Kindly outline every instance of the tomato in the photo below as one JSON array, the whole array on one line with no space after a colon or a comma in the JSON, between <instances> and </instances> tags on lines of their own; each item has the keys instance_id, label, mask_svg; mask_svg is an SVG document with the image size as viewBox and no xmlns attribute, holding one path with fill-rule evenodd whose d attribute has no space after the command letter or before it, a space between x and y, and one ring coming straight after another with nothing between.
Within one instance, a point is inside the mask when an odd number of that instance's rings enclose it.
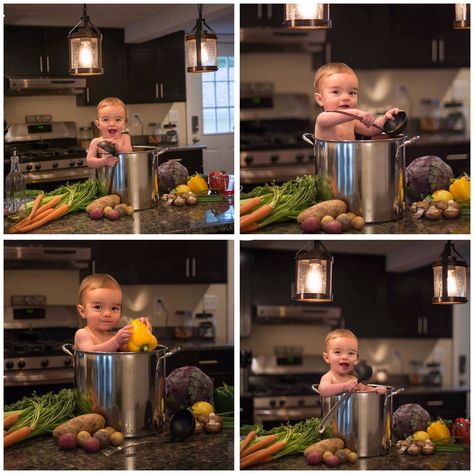
<instances>
[{"instance_id":1,"label":"tomato","mask_svg":"<svg viewBox=\"0 0 474 474\"><path fill-rule=\"evenodd\" d=\"M220 193L224 193L227 189L229 182L229 175L224 171L213 171L209 173L209 188L211 192Z\"/></svg>"}]
</instances>

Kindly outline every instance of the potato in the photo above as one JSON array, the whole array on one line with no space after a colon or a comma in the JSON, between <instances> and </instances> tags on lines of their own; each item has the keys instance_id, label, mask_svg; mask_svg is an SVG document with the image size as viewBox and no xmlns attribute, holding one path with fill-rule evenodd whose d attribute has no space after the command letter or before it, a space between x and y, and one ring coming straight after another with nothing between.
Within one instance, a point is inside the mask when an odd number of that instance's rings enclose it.
<instances>
[{"instance_id":1,"label":"potato","mask_svg":"<svg viewBox=\"0 0 474 474\"><path fill-rule=\"evenodd\" d=\"M117 431L116 429L110 426L106 426L104 429L106 430L109 435L110 436Z\"/></svg>"},{"instance_id":2,"label":"potato","mask_svg":"<svg viewBox=\"0 0 474 474\"><path fill-rule=\"evenodd\" d=\"M313 451L308 455L306 459L309 465L319 465L322 461L322 457L320 453L316 451Z\"/></svg>"},{"instance_id":3,"label":"potato","mask_svg":"<svg viewBox=\"0 0 474 474\"><path fill-rule=\"evenodd\" d=\"M341 222L338 221L333 219L333 220L322 225L322 229L325 233L332 234L338 234L342 232L343 228Z\"/></svg>"},{"instance_id":4,"label":"potato","mask_svg":"<svg viewBox=\"0 0 474 474\"><path fill-rule=\"evenodd\" d=\"M76 448L78 441L76 435L73 433L64 433L58 440L58 444L61 449L69 450L72 449Z\"/></svg>"},{"instance_id":5,"label":"potato","mask_svg":"<svg viewBox=\"0 0 474 474\"><path fill-rule=\"evenodd\" d=\"M112 220L118 220L121 216L119 211L114 209L112 209L109 211L104 213L107 219Z\"/></svg>"},{"instance_id":6,"label":"potato","mask_svg":"<svg viewBox=\"0 0 474 474\"><path fill-rule=\"evenodd\" d=\"M83 445L83 449L87 452L95 452L99 451L101 447L100 442L97 438L91 437L85 441Z\"/></svg>"},{"instance_id":7,"label":"potato","mask_svg":"<svg viewBox=\"0 0 474 474\"><path fill-rule=\"evenodd\" d=\"M113 208L114 207L119 204L120 204L120 197L117 195L113 194L111 195L107 195L95 200L89 204L86 208L86 212L89 213L94 209L98 208L104 210L105 207L109 206Z\"/></svg>"},{"instance_id":8,"label":"potato","mask_svg":"<svg viewBox=\"0 0 474 474\"><path fill-rule=\"evenodd\" d=\"M335 452L335 454L338 458L341 465L345 464L347 461L347 453L343 450L339 450Z\"/></svg>"},{"instance_id":9,"label":"potato","mask_svg":"<svg viewBox=\"0 0 474 474\"><path fill-rule=\"evenodd\" d=\"M77 434L77 437L79 445L79 446L83 447L84 442L88 439L91 438L91 434L87 431L82 431Z\"/></svg>"},{"instance_id":10,"label":"potato","mask_svg":"<svg viewBox=\"0 0 474 474\"><path fill-rule=\"evenodd\" d=\"M329 215L326 215L322 217L320 222L322 227L326 224L333 221L334 219L333 217Z\"/></svg>"},{"instance_id":11,"label":"potato","mask_svg":"<svg viewBox=\"0 0 474 474\"><path fill-rule=\"evenodd\" d=\"M325 460L323 457L323 462L329 467L336 467L340 464L339 461L338 457L336 455L332 454L332 455L325 458Z\"/></svg>"},{"instance_id":12,"label":"potato","mask_svg":"<svg viewBox=\"0 0 474 474\"><path fill-rule=\"evenodd\" d=\"M336 220L340 222L342 226L342 231L345 232L351 229L351 219L348 214L344 213L336 217Z\"/></svg>"},{"instance_id":13,"label":"potato","mask_svg":"<svg viewBox=\"0 0 474 474\"><path fill-rule=\"evenodd\" d=\"M347 460L351 463L355 463L357 461L358 457L357 453L353 452L352 452L347 455Z\"/></svg>"},{"instance_id":14,"label":"potato","mask_svg":"<svg viewBox=\"0 0 474 474\"><path fill-rule=\"evenodd\" d=\"M327 438L329 439L322 440L309 446L304 452L305 457L309 455L313 451L318 451L321 455L326 451L330 451L334 453L335 452L344 448L344 440L337 438Z\"/></svg>"},{"instance_id":15,"label":"potato","mask_svg":"<svg viewBox=\"0 0 474 474\"><path fill-rule=\"evenodd\" d=\"M314 217L310 217L306 219L301 223L301 228L304 233L316 233L320 231L320 222L319 218Z\"/></svg>"},{"instance_id":16,"label":"potato","mask_svg":"<svg viewBox=\"0 0 474 474\"><path fill-rule=\"evenodd\" d=\"M101 414L87 414L78 416L67 421L59 425L55 428L53 432L53 436L57 439L66 433L72 433L76 435L82 431L86 431L92 434L101 429L105 427L105 419Z\"/></svg>"},{"instance_id":17,"label":"potato","mask_svg":"<svg viewBox=\"0 0 474 474\"><path fill-rule=\"evenodd\" d=\"M123 443L124 439L124 435L120 432L117 431L113 433L110 438L110 441L113 446L118 446Z\"/></svg>"},{"instance_id":18,"label":"potato","mask_svg":"<svg viewBox=\"0 0 474 474\"><path fill-rule=\"evenodd\" d=\"M99 208L93 208L89 214L90 218L96 220L102 219L104 214L103 215L103 210Z\"/></svg>"},{"instance_id":19,"label":"potato","mask_svg":"<svg viewBox=\"0 0 474 474\"><path fill-rule=\"evenodd\" d=\"M100 443L101 448L109 447L110 443L110 437L107 431L105 430L100 430L96 432L95 432L93 436L93 437L98 439Z\"/></svg>"},{"instance_id":20,"label":"potato","mask_svg":"<svg viewBox=\"0 0 474 474\"><path fill-rule=\"evenodd\" d=\"M306 218L310 217L314 217L321 218L327 215L334 217L346 212L347 208L347 204L343 201L338 199L334 199L321 202L301 212L297 217L297 222L301 224Z\"/></svg>"},{"instance_id":21,"label":"potato","mask_svg":"<svg viewBox=\"0 0 474 474\"><path fill-rule=\"evenodd\" d=\"M324 463L325 461L325 459L332 456L334 453L332 451L328 450L326 451L322 454L322 459Z\"/></svg>"},{"instance_id":22,"label":"potato","mask_svg":"<svg viewBox=\"0 0 474 474\"><path fill-rule=\"evenodd\" d=\"M362 230L365 224L364 218L361 216L355 216L352 220L352 225L353 229L358 230Z\"/></svg>"}]
</instances>

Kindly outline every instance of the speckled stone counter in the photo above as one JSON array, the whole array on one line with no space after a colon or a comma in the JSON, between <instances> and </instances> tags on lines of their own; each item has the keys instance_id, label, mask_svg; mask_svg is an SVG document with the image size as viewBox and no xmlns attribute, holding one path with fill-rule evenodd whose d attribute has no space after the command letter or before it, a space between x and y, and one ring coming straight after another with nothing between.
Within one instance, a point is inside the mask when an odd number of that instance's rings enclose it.
<instances>
[{"instance_id":1,"label":"speckled stone counter","mask_svg":"<svg viewBox=\"0 0 474 474\"><path fill-rule=\"evenodd\" d=\"M409 212L406 212L403 218L398 220L384 223L366 224L361 232L353 230L346 233L361 234L470 234L470 218L466 217L450 220L431 221L423 218L419 219L414 218ZM262 229L255 233L262 234L301 234L300 225L295 222L291 222L271 225Z\"/></svg>"},{"instance_id":2,"label":"speckled stone counter","mask_svg":"<svg viewBox=\"0 0 474 474\"><path fill-rule=\"evenodd\" d=\"M166 442L166 435L160 434L149 437L126 440L125 443L145 440L150 442L143 445L127 448L108 457L104 454L105 449L95 453L87 453L79 448L72 451L66 451L60 450L52 436L45 436L31 439L10 448L4 452L4 470L204 470L232 470L234 465L234 435L230 433L221 433L214 435L203 434L194 435L180 442Z\"/></svg>"},{"instance_id":3,"label":"speckled stone counter","mask_svg":"<svg viewBox=\"0 0 474 474\"><path fill-rule=\"evenodd\" d=\"M303 455L295 455L276 461L255 466L251 469L260 470L368 470L470 470L470 453L444 453L440 454L411 456L406 454L398 455L394 448L393 452L386 456L358 459L355 464L348 463L343 465L339 465L336 469L327 467L323 464L315 466L308 465Z\"/></svg>"},{"instance_id":4,"label":"speckled stone counter","mask_svg":"<svg viewBox=\"0 0 474 474\"><path fill-rule=\"evenodd\" d=\"M234 207L232 203L225 202L199 203L193 206L166 206L164 202L159 201L156 208L140 211L136 211L130 216L123 217L116 221L111 221L105 218L97 221L90 219L86 212L79 212L70 214L37 229L27 234L153 234L189 234L234 233Z\"/></svg>"}]
</instances>

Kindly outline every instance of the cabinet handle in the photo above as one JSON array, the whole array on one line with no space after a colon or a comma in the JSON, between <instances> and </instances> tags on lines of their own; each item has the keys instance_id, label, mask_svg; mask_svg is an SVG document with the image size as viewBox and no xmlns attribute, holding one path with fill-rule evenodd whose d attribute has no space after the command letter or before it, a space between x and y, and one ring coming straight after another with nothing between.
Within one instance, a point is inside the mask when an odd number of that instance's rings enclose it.
<instances>
[{"instance_id":1,"label":"cabinet handle","mask_svg":"<svg viewBox=\"0 0 474 474\"><path fill-rule=\"evenodd\" d=\"M194 258L192 258L192 277L196 277L196 259Z\"/></svg>"},{"instance_id":2,"label":"cabinet handle","mask_svg":"<svg viewBox=\"0 0 474 474\"><path fill-rule=\"evenodd\" d=\"M331 52L332 54L331 47L331 42L330 44L329 42L325 44L325 61L326 63L330 63L331 61Z\"/></svg>"},{"instance_id":3,"label":"cabinet handle","mask_svg":"<svg viewBox=\"0 0 474 474\"><path fill-rule=\"evenodd\" d=\"M272 6L273 5L269 4L267 6L267 18L270 19L272 18Z\"/></svg>"},{"instance_id":4,"label":"cabinet handle","mask_svg":"<svg viewBox=\"0 0 474 474\"><path fill-rule=\"evenodd\" d=\"M418 325L417 332L420 336L422 333L422 319L423 318L419 317L417 319Z\"/></svg>"},{"instance_id":5,"label":"cabinet handle","mask_svg":"<svg viewBox=\"0 0 474 474\"><path fill-rule=\"evenodd\" d=\"M432 62L435 63L437 62L437 43L438 43L436 39L432 39Z\"/></svg>"},{"instance_id":6,"label":"cabinet handle","mask_svg":"<svg viewBox=\"0 0 474 474\"><path fill-rule=\"evenodd\" d=\"M261 4L257 4L257 17L258 19L262 19L262 6Z\"/></svg>"},{"instance_id":7,"label":"cabinet handle","mask_svg":"<svg viewBox=\"0 0 474 474\"><path fill-rule=\"evenodd\" d=\"M444 401L440 400L430 400L432 401L427 401L427 406L442 406L444 405Z\"/></svg>"},{"instance_id":8,"label":"cabinet handle","mask_svg":"<svg viewBox=\"0 0 474 474\"><path fill-rule=\"evenodd\" d=\"M90 88L86 87L86 102L88 103L90 102L90 98L89 89Z\"/></svg>"},{"instance_id":9,"label":"cabinet handle","mask_svg":"<svg viewBox=\"0 0 474 474\"><path fill-rule=\"evenodd\" d=\"M186 278L189 278L189 273L190 267L189 263L189 258L186 258Z\"/></svg>"},{"instance_id":10,"label":"cabinet handle","mask_svg":"<svg viewBox=\"0 0 474 474\"><path fill-rule=\"evenodd\" d=\"M201 360L197 362L199 363L197 364L202 365L216 365L220 362L217 360Z\"/></svg>"},{"instance_id":11,"label":"cabinet handle","mask_svg":"<svg viewBox=\"0 0 474 474\"><path fill-rule=\"evenodd\" d=\"M160 83L160 98L164 98L164 90L163 83Z\"/></svg>"},{"instance_id":12,"label":"cabinet handle","mask_svg":"<svg viewBox=\"0 0 474 474\"><path fill-rule=\"evenodd\" d=\"M49 56L46 56L46 68L47 72L50 72L50 67Z\"/></svg>"},{"instance_id":13,"label":"cabinet handle","mask_svg":"<svg viewBox=\"0 0 474 474\"><path fill-rule=\"evenodd\" d=\"M444 63L445 61L445 44L443 39L439 39L439 62Z\"/></svg>"},{"instance_id":14,"label":"cabinet handle","mask_svg":"<svg viewBox=\"0 0 474 474\"><path fill-rule=\"evenodd\" d=\"M424 317L423 320L423 334L427 335L428 333L428 321L427 317Z\"/></svg>"},{"instance_id":15,"label":"cabinet handle","mask_svg":"<svg viewBox=\"0 0 474 474\"><path fill-rule=\"evenodd\" d=\"M159 86L157 82L155 85L155 98L158 99L159 99L159 88L158 90Z\"/></svg>"},{"instance_id":16,"label":"cabinet handle","mask_svg":"<svg viewBox=\"0 0 474 474\"><path fill-rule=\"evenodd\" d=\"M39 57L40 69L41 74L43 71L42 56Z\"/></svg>"}]
</instances>

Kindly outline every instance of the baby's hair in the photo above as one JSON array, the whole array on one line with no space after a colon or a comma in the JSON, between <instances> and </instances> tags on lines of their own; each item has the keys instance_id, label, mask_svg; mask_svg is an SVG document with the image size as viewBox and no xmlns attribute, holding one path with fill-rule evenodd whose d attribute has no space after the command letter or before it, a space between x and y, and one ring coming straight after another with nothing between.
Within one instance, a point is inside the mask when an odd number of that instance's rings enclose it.
<instances>
[{"instance_id":1,"label":"baby's hair","mask_svg":"<svg viewBox=\"0 0 474 474\"><path fill-rule=\"evenodd\" d=\"M315 74L314 83L314 92L319 92L321 83L323 79L332 75L342 73L351 73L355 75L355 73L352 68L351 68L344 63L328 63L318 68Z\"/></svg>"},{"instance_id":2,"label":"baby's hair","mask_svg":"<svg viewBox=\"0 0 474 474\"><path fill-rule=\"evenodd\" d=\"M97 111L97 116L98 118L99 110L103 108L109 106L119 106L123 108L124 109L125 117L125 121L127 121L127 110L126 106L122 100L118 98L114 97L107 97L102 100L101 100L97 106L96 113Z\"/></svg>"},{"instance_id":3,"label":"baby's hair","mask_svg":"<svg viewBox=\"0 0 474 474\"><path fill-rule=\"evenodd\" d=\"M357 338L353 332L347 329L336 329L328 333L325 339L325 350L327 347L327 345L330 340L340 337L349 337L354 338L357 342Z\"/></svg>"},{"instance_id":4,"label":"baby's hair","mask_svg":"<svg viewBox=\"0 0 474 474\"><path fill-rule=\"evenodd\" d=\"M79 304L82 304L83 297L87 292L92 290L104 288L113 289L121 289L119 283L111 275L105 274L93 274L84 278L81 283L78 294L78 298Z\"/></svg>"}]
</instances>

